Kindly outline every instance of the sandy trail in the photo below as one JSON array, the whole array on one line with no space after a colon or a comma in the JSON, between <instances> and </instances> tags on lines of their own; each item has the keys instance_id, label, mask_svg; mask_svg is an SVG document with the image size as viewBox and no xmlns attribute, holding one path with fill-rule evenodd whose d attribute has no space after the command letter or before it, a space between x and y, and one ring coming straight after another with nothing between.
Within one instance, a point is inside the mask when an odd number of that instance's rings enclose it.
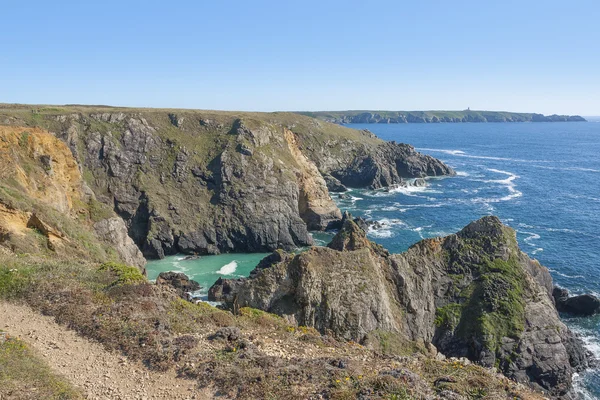
<instances>
[{"instance_id":1,"label":"sandy trail","mask_svg":"<svg viewBox=\"0 0 600 400\"><path fill-rule=\"evenodd\" d=\"M117 399L121 400L138 399L206 399L213 398L207 392L196 389L195 382L177 378L173 372L159 373L148 370L140 364L130 362L122 356L106 351L100 344L92 342L57 324L53 318L38 314L29 307L0 301L0 328L13 336L18 336L40 353L52 369L67 378L72 384L81 389L87 399Z\"/></svg>"}]
</instances>

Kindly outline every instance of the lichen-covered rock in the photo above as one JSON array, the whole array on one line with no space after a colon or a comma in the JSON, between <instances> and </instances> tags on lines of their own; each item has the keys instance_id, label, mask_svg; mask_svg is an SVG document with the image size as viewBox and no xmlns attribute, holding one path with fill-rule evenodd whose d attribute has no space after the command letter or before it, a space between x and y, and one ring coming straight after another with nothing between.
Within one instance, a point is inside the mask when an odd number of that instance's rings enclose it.
<instances>
[{"instance_id":1,"label":"lichen-covered rock","mask_svg":"<svg viewBox=\"0 0 600 400\"><path fill-rule=\"evenodd\" d=\"M587 366L588 355L581 342L560 320L551 296L551 280L548 270L519 250L514 231L503 225L496 217L487 217L470 224L457 234L442 238L423 240L404 253L392 255L367 239L364 231L347 215L343 226L327 248L315 247L297 255L281 255L261 264L249 278L217 282L210 291L228 293L221 300L237 307L249 306L278 314L297 324L315 327L322 332L357 341L364 341L371 332L397 332L410 341L433 344L444 355L450 357L464 357L488 367L497 367L507 376L545 391L554 396L564 396L570 391L572 373Z\"/></svg>"}]
</instances>

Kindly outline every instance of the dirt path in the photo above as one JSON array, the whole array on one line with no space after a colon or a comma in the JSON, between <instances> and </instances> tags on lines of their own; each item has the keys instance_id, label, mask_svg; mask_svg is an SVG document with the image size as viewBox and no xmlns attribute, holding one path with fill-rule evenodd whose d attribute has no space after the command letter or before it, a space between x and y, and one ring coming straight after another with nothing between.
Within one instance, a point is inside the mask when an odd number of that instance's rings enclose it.
<instances>
[{"instance_id":1,"label":"dirt path","mask_svg":"<svg viewBox=\"0 0 600 400\"><path fill-rule=\"evenodd\" d=\"M195 389L195 382L176 378L174 372L158 373L149 371L140 364L128 362L124 357L106 351L100 344L92 342L57 324L53 318L40 315L28 307L0 301L0 328L14 336L18 336L40 353L53 370L67 378L72 384L81 389L88 399L115 399L124 400L135 399L139 400L162 399L206 399L211 398L208 393Z\"/></svg>"}]
</instances>

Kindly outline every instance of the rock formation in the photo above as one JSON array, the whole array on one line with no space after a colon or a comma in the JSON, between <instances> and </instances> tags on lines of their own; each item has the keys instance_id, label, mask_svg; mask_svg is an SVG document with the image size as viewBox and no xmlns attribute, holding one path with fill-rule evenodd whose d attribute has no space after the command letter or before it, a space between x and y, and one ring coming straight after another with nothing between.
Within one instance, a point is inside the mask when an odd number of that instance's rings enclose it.
<instances>
[{"instance_id":1,"label":"rock formation","mask_svg":"<svg viewBox=\"0 0 600 400\"><path fill-rule=\"evenodd\" d=\"M342 228L327 247L315 247L296 255L276 253L262 261L250 277L236 280L220 280L211 289L211 298L239 307L250 306L278 314L297 324L309 326L345 339L365 342L371 332L395 332L410 341L433 343L442 354L451 357L464 357L488 367L497 367L508 377L531 385L554 396L569 394L572 373L587 366L588 356L581 343L560 320L551 297L552 283L548 270L521 252L517 245L515 232L493 217L486 217L470 224L457 234L442 238L423 240L404 253L391 255L385 250L367 239L363 230L346 215Z\"/></svg>"},{"instance_id":2,"label":"rock formation","mask_svg":"<svg viewBox=\"0 0 600 400\"><path fill-rule=\"evenodd\" d=\"M164 285L172 287L177 292L178 296L184 299L191 299L189 293L197 291L201 288L199 284L196 281L189 279L189 277L183 273L170 271L172 272L161 272L156 280L156 285Z\"/></svg>"},{"instance_id":3,"label":"rock formation","mask_svg":"<svg viewBox=\"0 0 600 400\"><path fill-rule=\"evenodd\" d=\"M453 174L452 170L436 159L418 153L411 146L384 142L369 132L353 130L295 114L283 113L264 114L193 111L172 111L76 107L64 107L60 110L44 112L34 108L20 113L10 109L0 109L0 118L10 124L37 125L47 128L67 144L79 163L87 184L100 202L112 208L126 223L129 235L147 258L159 258L179 252L191 254L214 254L233 251L260 252L282 248L288 250L313 243L308 229L324 229L340 221L341 215L326 187L334 182L338 191L345 185L377 188L401 182L405 178Z\"/></svg>"},{"instance_id":4,"label":"rock formation","mask_svg":"<svg viewBox=\"0 0 600 400\"><path fill-rule=\"evenodd\" d=\"M138 268L144 273L146 261L135 244L129 237L124 221L107 207L97 202L94 194L82 179L79 167L69 148L61 141L46 131L35 128L0 126L0 244L14 252L41 253L48 250L60 255L69 256L73 253L87 253L95 246L101 254L108 247L117 254L117 259Z\"/></svg>"},{"instance_id":5,"label":"rock formation","mask_svg":"<svg viewBox=\"0 0 600 400\"><path fill-rule=\"evenodd\" d=\"M555 287L552 292L555 302L557 310L559 311L581 316L591 316L600 313L600 299L594 295L588 294L579 295L570 297L568 290L561 288Z\"/></svg>"}]
</instances>

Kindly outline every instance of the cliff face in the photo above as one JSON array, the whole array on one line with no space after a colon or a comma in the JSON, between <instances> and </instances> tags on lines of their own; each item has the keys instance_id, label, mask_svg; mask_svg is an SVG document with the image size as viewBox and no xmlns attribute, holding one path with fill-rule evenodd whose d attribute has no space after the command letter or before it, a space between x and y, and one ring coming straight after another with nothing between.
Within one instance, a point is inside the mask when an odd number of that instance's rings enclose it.
<instances>
[{"instance_id":1,"label":"cliff face","mask_svg":"<svg viewBox=\"0 0 600 400\"><path fill-rule=\"evenodd\" d=\"M580 342L560 320L551 297L551 278L547 270L519 250L514 231L504 226L494 217L487 217L469 225L457 234L444 238L425 240L411 247L406 253L393 255L366 239L364 232L352 221L345 219L343 227L327 248L314 248L294 256L277 254L265 259L247 279L219 281L211 290L211 297L236 307L251 306L279 314L298 324L310 326L346 339L368 343L370 333L393 332L410 341L432 343L446 356L465 357L489 367L496 366L507 376L546 391L553 396L566 396L571 388L571 374L587 365L587 355Z\"/></svg>"},{"instance_id":2,"label":"cliff face","mask_svg":"<svg viewBox=\"0 0 600 400\"><path fill-rule=\"evenodd\" d=\"M382 123L386 124L393 123L469 123L478 122L482 123L489 122L583 122L587 120L577 115L554 115L545 116L541 114L486 111L475 111L467 110L465 111L343 111L321 112L300 112L300 114L309 116L329 122L341 124L360 123Z\"/></svg>"},{"instance_id":3,"label":"cliff face","mask_svg":"<svg viewBox=\"0 0 600 400\"><path fill-rule=\"evenodd\" d=\"M206 254L233 251L269 251L279 248L289 249L312 244L308 229L323 229L341 219L341 214L331 199L323 176L335 176L350 186L380 187L401 182L403 178L451 174L452 170L436 159L419 154L410 146L383 142L371 134L341 127L294 114L278 113L274 114L147 110L74 107L57 109L0 109L0 120L7 124L44 126L67 143L82 168L85 180L101 202L113 208L126 222L130 236L146 256L154 258L179 252Z\"/></svg>"},{"instance_id":4,"label":"cliff face","mask_svg":"<svg viewBox=\"0 0 600 400\"><path fill-rule=\"evenodd\" d=\"M86 258L110 259L111 255L107 253L109 245L116 253L116 259L138 267L143 271L146 262L139 250L128 236L124 222L107 207L97 202L93 193L82 180L78 165L69 148L61 141L47 132L40 129L0 126L0 245L14 253L53 254L63 257L79 256Z\"/></svg>"}]
</instances>

